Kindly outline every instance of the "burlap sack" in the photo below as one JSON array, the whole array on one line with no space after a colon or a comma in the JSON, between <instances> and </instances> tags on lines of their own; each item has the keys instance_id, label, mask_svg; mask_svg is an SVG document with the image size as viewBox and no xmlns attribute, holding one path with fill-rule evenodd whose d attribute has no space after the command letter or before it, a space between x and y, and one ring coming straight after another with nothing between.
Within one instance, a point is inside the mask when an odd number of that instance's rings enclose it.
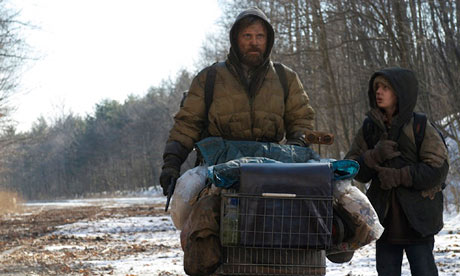
<instances>
[{"instance_id":1,"label":"burlap sack","mask_svg":"<svg viewBox=\"0 0 460 276\"><path fill-rule=\"evenodd\" d=\"M184 270L188 275L199 276L210 275L216 270L221 263L221 258L222 250L219 238L220 204L221 199L219 195L212 194L203 196L194 204L181 234L181 245L184 251Z\"/></svg>"}]
</instances>

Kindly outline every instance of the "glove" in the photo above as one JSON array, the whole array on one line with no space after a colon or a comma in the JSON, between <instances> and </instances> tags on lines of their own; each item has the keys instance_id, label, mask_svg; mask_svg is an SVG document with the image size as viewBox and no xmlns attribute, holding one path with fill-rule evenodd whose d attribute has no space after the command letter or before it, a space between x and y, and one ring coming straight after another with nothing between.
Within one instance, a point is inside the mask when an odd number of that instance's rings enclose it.
<instances>
[{"instance_id":1,"label":"glove","mask_svg":"<svg viewBox=\"0 0 460 276\"><path fill-rule=\"evenodd\" d=\"M302 147L308 147L308 144L307 144L303 141L299 139L289 139L288 141L287 139L286 145L292 145Z\"/></svg>"},{"instance_id":2,"label":"glove","mask_svg":"<svg viewBox=\"0 0 460 276\"><path fill-rule=\"evenodd\" d=\"M374 168L385 161L389 160L401 155L401 152L396 150L398 146L397 142L387 139L387 135L385 133L378 142L373 149L368 150L363 154L363 158L366 165L371 168Z\"/></svg>"},{"instance_id":3,"label":"glove","mask_svg":"<svg viewBox=\"0 0 460 276\"><path fill-rule=\"evenodd\" d=\"M172 180L176 181L180 174L180 169L182 164L186 159L188 155L189 151L180 143L175 141L171 141L166 144L165 149L163 156L164 165L163 165L161 174L160 175L160 184L163 189L163 194L166 196L168 193L168 189L170 185Z\"/></svg>"},{"instance_id":4,"label":"glove","mask_svg":"<svg viewBox=\"0 0 460 276\"><path fill-rule=\"evenodd\" d=\"M168 193L168 189L171 184L172 179L173 181L177 180L180 174L180 168L182 163L178 157L174 155L170 154L168 154L164 156L164 164L162 168L162 171L160 175L160 184L163 190L163 194L166 196Z\"/></svg>"},{"instance_id":5,"label":"glove","mask_svg":"<svg viewBox=\"0 0 460 276\"><path fill-rule=\"evenodd\" d=\"M307 147L310 145L306 142L305 135L305 134L301 132L297 132L291 137L287 138L286 145L291 145L303 147Z\"/></svg>"},{"instance_id":6,"label":"glove","mask_svg":"<svg viewBox=\"0 0 460 276\"><path fill-rule=\"evenodd\" d=\"M180 170L176 168L172 167L163 167L160 176L160 183L163 190L163 195L168 195L168 189L171 184L171 183L174 179L175 182L178 178L180 173Z\"/></svg>"},{"instance_id":7,"label":"glove","mask_svg":"<svg viewBox=\"0 0 460 276\"><path fill-rule=\"evenodd\" d=\"M376 166L375 169L378 173L378 177L380 181L380 187L385 190L388 190L392 188L395 188L401 185L407 188L412 187L412 179L409 166L404 167L400 169Z\"/></svg>"}]
</instances>

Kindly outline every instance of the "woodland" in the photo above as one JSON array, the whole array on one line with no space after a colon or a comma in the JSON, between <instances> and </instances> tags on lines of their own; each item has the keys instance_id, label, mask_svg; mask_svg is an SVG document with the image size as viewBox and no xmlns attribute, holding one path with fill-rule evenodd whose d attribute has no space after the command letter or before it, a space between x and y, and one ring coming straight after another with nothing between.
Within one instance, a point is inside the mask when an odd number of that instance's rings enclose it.
<instances>
[{"instance_id":1,"label":"woodland","mask_svg":"<svg viewBox=\"0 0 460 276\"><path fill-rule=\"evenodd\" d=\"M373 72L386 67L398 66L413 69L419 81L419 92L416 110L426 114L449 142L451 167L447 189L454 195L449 198L459 204L460 163L458 149L460 142L460 0L416 0L412 1L368 0L284 0L280 1L258 0L235 0L231 1L219 1L223 16L219 19L219 31L209 35L203 44L195 70L182 70L157 86L153 86L142 96L130 96L123 102L105 100L95 105L93 114L82 117L71 113L62 115L51 121L39 117L29 131L18 132L8 119L8 98L20 79L16 70L25 57L24 42L16 31L15 14L5 10L0 0L0 153L0 189L18 191L25 199L41 199L78 197L96 193L135 190L158 186L164 146L184 92L199 71L217 61L225 60L229 47L228 32L237 14L247 7L257 6L266 13L277 33L271 59L283 63L297 72L316 112L316 130L332 132L335 137L334 145L313 147L322 157L340 159L348 150L369 109L367 92L369 79ZM194 163L192 155L182 169L190 168Z\"/></svg>"}]
</instances>

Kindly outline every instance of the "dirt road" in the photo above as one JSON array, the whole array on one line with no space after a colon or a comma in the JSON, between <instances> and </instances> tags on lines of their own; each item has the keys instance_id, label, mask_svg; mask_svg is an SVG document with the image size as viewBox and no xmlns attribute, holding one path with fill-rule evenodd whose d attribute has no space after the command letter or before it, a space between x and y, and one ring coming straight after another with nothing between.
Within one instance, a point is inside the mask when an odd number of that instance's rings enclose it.
<instances>
[{"instance_id":1,"label":"dirt road","mask_svg":"<svg viewBox=\"0 0 460 276\"><path fill-rule=\"evenodd\" d=\"M79 221L98 221L114 217L120 218L141 216L148 217L162 216L164 206L160 204L146 204L144 205L133 205L117 207L108 207L103 205L89 206L55 207L25 207L22 214L4 215L0 216L0 275L113 275L113 270L110 265L99 267L96 271L90 263L97 262L115 260L141 252L167 249L167 245L144 241L140 242L134 241L115 239L110 235L86 236L75 236L63 234L52 234L62 225L70 224ZM174 275L164 271L163 275Z\"/></svg>"},{"instance_id":2,"label":"dirt road","mask_svg":"<svg viewBox=\"0 0 460 276\"><path fill-rule=\"evenodd\" d=\"M139 200L139 198L98 199L53 203L27 204L22 212L11 215L0 215L0 276L96 275L129 276L185 276L183 269L183 255L179 241L179 232L174 227L168 214L164 213L164 197L159 196ZM458 255L460 251L460 214L454 213L450 214L446 213L444 219L444 228L436 237L435 254L440 276L460 275L460 265L458 261ZM327 276L363 275L377 276L375 265L375 242L356 251L352 261L348 263L338 264L327 262ZM407 276L411 274L406 258L403 262L402 275Z\"/></svg>"}]
</instances>

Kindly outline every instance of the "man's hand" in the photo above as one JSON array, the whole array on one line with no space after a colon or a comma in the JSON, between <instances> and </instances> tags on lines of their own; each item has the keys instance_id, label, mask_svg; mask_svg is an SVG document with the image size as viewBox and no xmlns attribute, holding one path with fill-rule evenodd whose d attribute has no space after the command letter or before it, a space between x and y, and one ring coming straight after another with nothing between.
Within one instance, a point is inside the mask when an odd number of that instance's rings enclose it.
<instances>
[{"instance_id":1,"label":"man's hand","mask_svg":"<svg viewBox=\"0 0 460 276\"><path fill-rule=\"evenodd\" d=\"M290 139L286 141L286 145L292 145L302 147L306 147L309 145L307 144L303 141L299 139Z\"/></svg>"},{"instance_id":2,"label":"man's hand","mask_svg":"<svg viewBox=\"0 0 460 276\"><path fill-rule=\"evenodd\" d=\"M383 163L384 161L389 160L401 155L401 152L397 150L398 146L397 142L387 139L387 135L383 135L381 140L376 144L374 148L366 151L363 155L364 161L368 167L373 168Z\"/></svg>"},{"instance_id":3,"label":"man's hand","mask_svg":"<svg viewBox=\"0 0 460 276\"><path fill-rule=\"evenodd\" d=\"M163 155L163 162L162 171L160 177L160 183L163 189L163 193L165 196L168 195L168 189L172 182L172 180L177 180L180 174L180 169L182 164L187 157L189 151L178 142L174 141L166 143L165 151Z\"/></svg>"},{"instance_id":4,"label":"man's hand","mask_svg":"<svg viewBox=\"0 0 460 276\"><path fill-rule=\"evenodd\" d=\"M395 188L401 185L408 188L412 186L412 179L409 167L407 166L400 169L391 168L376 166L375 169L378 173L378 177L381 183L380 187L385 190L388 190L392 188Z\"/></svg>"},{"instance_id":5,"label":"man's hand","mask_svg":"<svg viewBox=\"0 0 460 276\"><path fill-rule=\"evenodd\" d=\"M305 134L304 133L299 131L295 133L289 137L287 137L286 145L291 145L303 147L307 147L310 145L306 142L305 138Z\"/></svg>"},{"instance_id":6,"label":"man's hand","mask_svg":"<svg viewBox=\"0 0 460 276\"><path fill-rule=\"evenodd\" d=\"M168 194L168 189L172 181L173 180L177 180L177 177L178 179L180 173L178 168L170 167L163 167L160 177L160 183L163 190L163 195L167 196Z\"/></svg>"}]
</instances>

